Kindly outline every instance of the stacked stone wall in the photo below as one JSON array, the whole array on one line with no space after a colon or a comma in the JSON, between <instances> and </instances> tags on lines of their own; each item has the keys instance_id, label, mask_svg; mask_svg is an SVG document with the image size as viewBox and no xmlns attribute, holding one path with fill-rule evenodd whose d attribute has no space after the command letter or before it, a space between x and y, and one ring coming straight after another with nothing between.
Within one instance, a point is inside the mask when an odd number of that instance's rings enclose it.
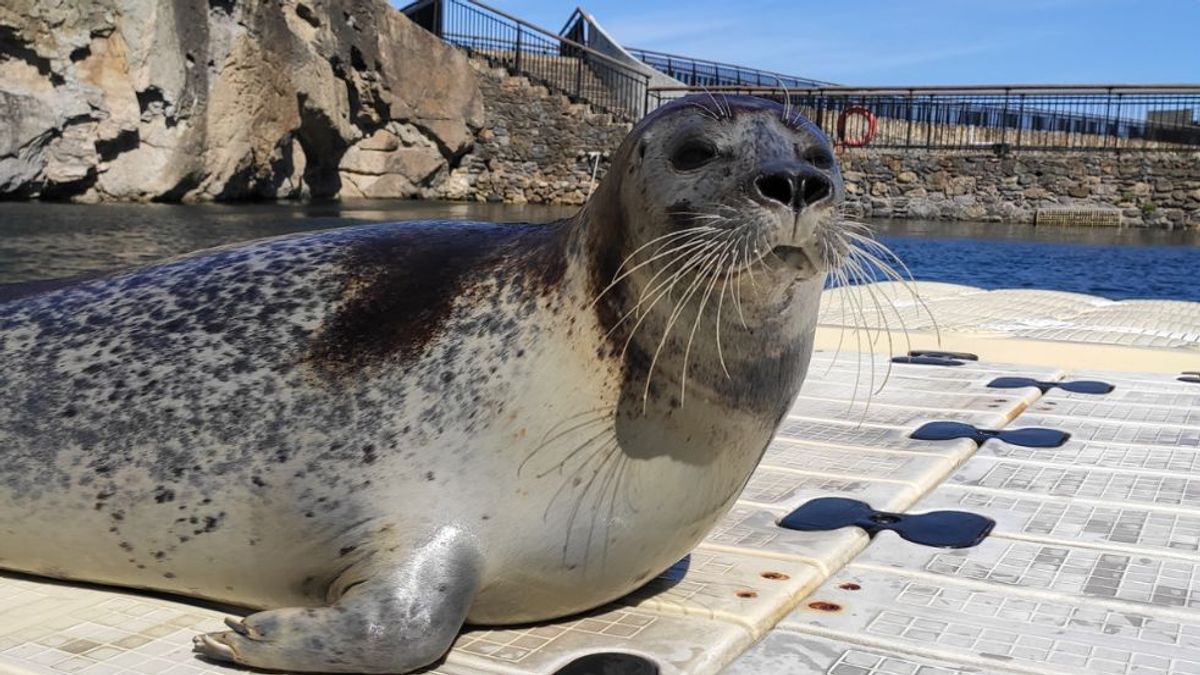
<instances>
[{"instance_id":1,"label":"stacked stone wall","mask_svg":"<svg viewBox=\"0 0 1200 675\"><path fill-rule=\"evenodd\" d=\"M440 198L499 202L578 205L584 202L593 184L593 171L597 182L607 169L611 156L631 128L630 124L616 120L610 114L597 112L588 104L572 102L569 97L555 93L522 77L511 76L504 70L475 60L478 83L484 103L484 125L477 134L474 147L457 165L433 195Z\"/></svg>"},{"instance_id":2,"label":"stacked stone wall","mask_svg":"<svg viewBox=\"0 0 1200 675\"><path fill-rule=\"evenodd\" d=\"M847 188L847 202L851 212L862 217L1033 223L1038 209L1073 208L1119 209L1124 226L1171 228L1200 227L1200 153L1135 153L1027 152L1007 157L975 153L924 151L901 153L891 151L847 150L840 155Z\"/></svg>"}]
</instances>

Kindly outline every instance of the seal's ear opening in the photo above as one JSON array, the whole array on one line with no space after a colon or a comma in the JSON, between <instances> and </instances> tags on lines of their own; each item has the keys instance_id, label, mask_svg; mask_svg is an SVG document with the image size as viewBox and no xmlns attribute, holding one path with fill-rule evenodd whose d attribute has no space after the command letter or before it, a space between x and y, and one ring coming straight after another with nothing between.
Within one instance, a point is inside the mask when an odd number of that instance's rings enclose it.
<instances>
[{"instance_id":1,"label":"seal's ear opening","mask_svg":"<svg viewBox=\"0 0 1200 675\"><path fill-rule=\"evenodd\" d=\"M644 159L645 154L647 146L647 143L644 139L639 142L638 155L639 159Z\"/></svg>"}]
</instances>

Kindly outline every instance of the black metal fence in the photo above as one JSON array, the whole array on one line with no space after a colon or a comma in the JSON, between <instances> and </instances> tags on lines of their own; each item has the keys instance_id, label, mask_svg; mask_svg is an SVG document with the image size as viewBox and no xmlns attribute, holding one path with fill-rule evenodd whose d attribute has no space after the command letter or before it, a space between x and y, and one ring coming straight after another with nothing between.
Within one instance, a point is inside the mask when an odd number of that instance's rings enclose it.
<instances>
[{"instance_id":1,"label":"black metal fence","mask_svg":"<svg viewBox=\"0 0 1200 675\"><path fill-rule=\"evenodd\" d=\"M650 76L631 68L583 45L550 32L475 0L419 0L401 9L415 22L450 43L533 81L592 104L623 119L636 120L646 112Z\"/></svg>"},{"instance_id":2,"label":"black metal fence","mask_svg":"<svg viewBox=\"0 0 1200 675\"><path fill-rule=\"evenodd\" d=\"M833 83L787 75L774 72L650 50L627 47L626 51L650 66L691 87L714 87L733 86L804 88L834 86Z\"/></svg>"},{"instance_id":3,"label":"black metal fence","mask_svg":"<svg viewBox=\"0 0 1200 675\"><path fill-rule=\"evenodd\" d=\"M781 101L788 98L790 105L820 126L829 136L844 145L900 149L979 150L1004 154L1029 150L1128 151L1200 151L1200 86L1055 86L884 88L817 87L801 91L774 87L659 88L649 91L650 110L686 92L712 95L718 104L722 95L749 94Z\"/></svg>"}]
</instances>

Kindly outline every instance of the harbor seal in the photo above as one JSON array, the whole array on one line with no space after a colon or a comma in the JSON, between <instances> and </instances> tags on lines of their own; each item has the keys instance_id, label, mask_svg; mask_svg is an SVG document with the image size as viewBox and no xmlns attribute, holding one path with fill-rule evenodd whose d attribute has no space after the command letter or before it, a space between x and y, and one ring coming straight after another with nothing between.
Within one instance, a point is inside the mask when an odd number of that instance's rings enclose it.
<instances>
[{"instance_id":1,"label":"harbor seal","mask_svg":"<svg viewBox=\"0 0 1200 675\"><path fill-rule=\"evenodd\" d=\"M195 641L201 655L269 670L390 673L421 668L443 656L463 624L509 624L551 619L598 607L640 586L690 551L738 496L797 392L807 369L822 285L842 250L837 207L844 193L830 144L814 125L771 101L746 97L689 97L670 103L639 122L624 141L601 185L576 217L545 226L428 222L371 225L275 239L197 253L143 268L55 288L9 291L0 309L0 566L8 570L181 594L263 610Z\"/></svg>"}]
</instances>

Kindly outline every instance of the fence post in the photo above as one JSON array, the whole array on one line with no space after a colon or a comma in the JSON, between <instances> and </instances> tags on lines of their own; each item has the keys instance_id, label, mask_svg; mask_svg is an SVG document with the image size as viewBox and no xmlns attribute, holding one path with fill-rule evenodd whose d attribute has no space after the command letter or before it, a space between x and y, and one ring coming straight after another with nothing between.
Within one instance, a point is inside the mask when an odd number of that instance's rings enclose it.
<instances>
[{"instance_id":1,"label":"fence post","mask_svg":"<svg viewBox=\"0 0 1200 675\"><path fill-rule=\"evenodd\" d=\"M1020 102L1019 106L1017 126L1017 133L1014 151L1020 151L1021 148L1022 136L1024 126L1025 96L1027 96L1023 93L1019 95Z\"/></svg>"},{"instance_id":2,"label":"fence post","mask_svg":"<svg viewBox=\"0 0 1200 675\"><path fill-rule=\"evenodd\" d=\"M576 59L576 71L575 94L578 96L582 96L582 79L583 55L581 52Z\"/></svg>"},{"instance_id":3,"label":"fence post","mask_svg":"<svg viewBox=\"0 0 1200 675\"><path fill-rule=\"evenodd\" d=\"M1120 141L1121 140L1120 131L1122 116L1123 93L1117 95L1116 105L1116 109L1114 113L1114 147L1119 153L1122 147Z\"/></svg>"},{"instance_id":4,"label":"fence post","mask_svg":"<svg viewBox=\"0 0 1200 675\"><path fill-rule=\"evenodd\" d=\"M1103 147L1108 147L1108 139L1110 134L1109 127L1114 127L1113 131L1115 132L1115 124L1112 120L1111 116L1113 99L1113 91L1111 86L1107 90L1105 116L1105 128L1103 131ZM1114 145L1116 144L1114 138Z\"/></svg>"},{"instance_id":5,"label":"fence post","mask_svg":"<svg viewBox=\"0 0 1200 675\"><path fill-rule=\"evenodd\" d=\"M1007 117L1011 93L1011 89L1005 87L1004 94L1004 105L1001 120L1001 138L1000 142L1001 146L1006 145L1008 124Z\"/></svg>"},{"instance_id":6,"label":"fence post","mask_svg":"<svg viewBox=\"0 0 1200 675\"><path fill-rule=\"evenodd\" d=\"M914 117L913 98L914 94L911 88L908 93L907 102L907 109L906 116L907 124L905 144L905 148L909 149L912 145L913 117Z\"/></svg>"},{"instance_id":7,"label":"fence post","mask_svg":"<svg viewBox=\"0 0 1200 675\"><path fill-rule=\"evenodd\" d=\"M514 59L514 68L519 75L522 70L522 28L519 23L516 28L515 54Z\"/></svg>"},{"instance_id":8,"label":"fence post","mask_svg":"<svg viewBox=\"0 0 1200 675\"><path fill-rule=\"evenodd\" d=\"M926 108L926 141L925 145L927 151L932 147L934 115L934 95L930 94L928 97L928 102Z\"/></svg>"}]
</instances>

